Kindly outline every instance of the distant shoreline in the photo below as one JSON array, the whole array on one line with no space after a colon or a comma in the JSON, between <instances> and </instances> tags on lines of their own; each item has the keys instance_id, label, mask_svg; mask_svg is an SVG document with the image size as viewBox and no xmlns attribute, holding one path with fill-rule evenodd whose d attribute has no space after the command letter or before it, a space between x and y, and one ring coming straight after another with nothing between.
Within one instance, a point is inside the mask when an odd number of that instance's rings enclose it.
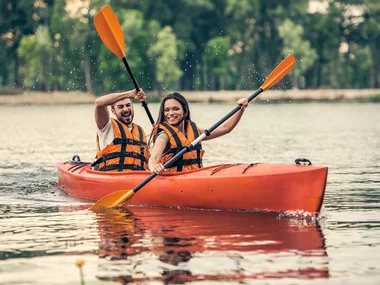
<instances>
[{"instance_id":1,"label":"distant shoreline","mask_svg":"<svg viewBox=\"0 0 380 285\"><path fill-rule=\"evenodd\" d=\"M380 89L328 89L306 90L293 89L289 90L268 90L254 99L258 101L281 102L293 102L316 101L357 101L380 102ZM66 92L58 91L56 92L27 92L17 95L13 94L7 95L0 95L0 105L34 105L69 104L93 104L97 97L89 93L78 91L70 91ZM180 91L186 97L189 102L209 103L222 102L235 102L238 98L247 97L254 93L257 90L246 90L242 91ZM148 102L159 102L160 98L156 93L152 93L147 92Z\"/></svg>"},{"instance_id":2,"label":"distant shoreline","mask_svg":"<svg viewBox=\"0 0 380 285\"><path fill-rule=\"evenodd\" d=\"M380 102L380 89L324 89L308 90L293 89L289 90L266 90L254 100L263 101L283 102L296 101L370 101L376 97ZM254 93L257 90L245 90L243 91L186 91L180 92L191 102L233 102L242 97L247 97Z\"/></svg>"}]
</instances>

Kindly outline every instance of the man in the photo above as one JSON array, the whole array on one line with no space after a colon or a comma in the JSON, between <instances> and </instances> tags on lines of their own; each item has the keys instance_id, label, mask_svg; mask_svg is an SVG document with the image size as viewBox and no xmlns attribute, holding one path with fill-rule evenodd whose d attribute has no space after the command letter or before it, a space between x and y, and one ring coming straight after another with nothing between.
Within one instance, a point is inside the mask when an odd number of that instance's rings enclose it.
<instances>
[{"instance_id":1,"label":"man","mask_svg":"<svg viewBox=\"0 0 380 285\"><path fill-rule=\"evenodd\" d=\"M97 127L97 159L92 165L96 170L103 171L116 171L141 170L147 169L147 163L150 154L147 148L146 136L144 130L139 126L133 122L134 114L134 109L131 99L134 98L141 102L145 101L146 96L142 89L137 93L135 89L130 91L109 94L99 97L95 102L95 120ZM108 106L111 106L111 110L116 119L110 117Z\"/></svg>"}]
</instances>

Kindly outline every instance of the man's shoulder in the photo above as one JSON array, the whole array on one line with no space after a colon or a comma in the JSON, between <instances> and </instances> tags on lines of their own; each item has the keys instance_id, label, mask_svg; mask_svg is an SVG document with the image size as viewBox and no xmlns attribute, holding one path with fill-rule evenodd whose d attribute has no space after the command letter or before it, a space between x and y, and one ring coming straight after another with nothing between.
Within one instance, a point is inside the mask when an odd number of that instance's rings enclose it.
<instances>
[{"instance_id":1,"label":"man's shoulder","mask_svg":"<svg viewBox=\"0 0 380 285\"><path fill-rule=\"evenodd\" d=\"M112 128L111 118L102 129L97 128L99 134L100 133L104 133Z\"/></svg>"}]
</instances>

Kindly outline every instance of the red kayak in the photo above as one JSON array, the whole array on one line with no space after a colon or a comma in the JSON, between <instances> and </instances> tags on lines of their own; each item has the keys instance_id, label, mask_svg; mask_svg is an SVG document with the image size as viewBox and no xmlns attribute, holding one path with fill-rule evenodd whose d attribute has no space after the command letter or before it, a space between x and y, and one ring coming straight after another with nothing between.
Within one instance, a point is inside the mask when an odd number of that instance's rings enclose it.
<instances>
[{"instance_id":1,"label":"red kayak","mask_svg":"<svg viewBox=\"0 0 380 285\"><path fill-rule=\"evenodd\" d=\"M275 212L302 211L316 214L320 211L324 195L327 177L327 167L304 165L260 164L221 164L181 173L170 173L156 176L129 200L129 205L138 205L164 207L178 207L204 209L229 210L241 210ZM58 162L58 186L70 196L96 201L115 191L132 189L152 173L145 171L111 172L103 172L92 170L90 164L76 161Z\"/></svg>"}]
</instances>

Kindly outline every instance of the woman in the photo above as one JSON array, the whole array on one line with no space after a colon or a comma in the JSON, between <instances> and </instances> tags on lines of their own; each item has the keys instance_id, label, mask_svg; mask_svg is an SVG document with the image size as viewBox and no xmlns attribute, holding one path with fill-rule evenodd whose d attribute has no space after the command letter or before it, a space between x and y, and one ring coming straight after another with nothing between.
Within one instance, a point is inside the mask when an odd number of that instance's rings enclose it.
<instances>
[{"instance_id":1,"label":"woman","mask_svg":"<svg viewBox=\"0 0 380 285\"><path fill-rule=\"evenodd\" d=\"M158 119L150 137L151 153L148 163L149 170L159 175L162 171L169 172L179 172L202 168L202 159L204 152L200 142L191 150L187 152L179 159L166 169L162 165L205 131L203 129L199 129L195 123L191 121L189 105L186 99L179 93L172 93L163 98L160 106ZM230 132L238 123L245 109L248 105L248 98L241 98L236 102L243 107L224 123L216 129L208 136L203 140L210 140L224 135Z\"/></svg>"}]
</instances>

